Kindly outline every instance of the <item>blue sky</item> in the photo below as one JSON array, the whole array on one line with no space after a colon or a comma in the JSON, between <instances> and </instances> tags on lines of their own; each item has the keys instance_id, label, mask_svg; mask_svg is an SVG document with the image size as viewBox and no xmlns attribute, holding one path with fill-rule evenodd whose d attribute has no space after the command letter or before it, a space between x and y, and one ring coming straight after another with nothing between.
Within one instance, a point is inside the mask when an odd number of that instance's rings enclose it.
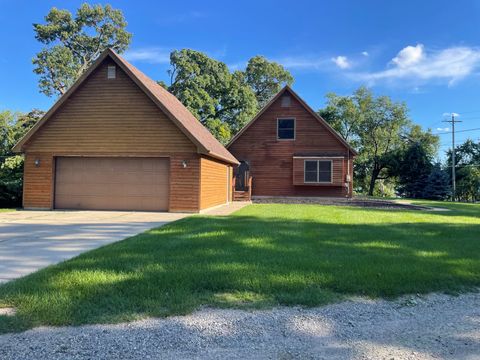
<instances>
[{"instance_id":1,"label":"blue sky","mask_svg":"<svg viewBox=\"0 0 480 360\"><path fill-rule=\"evenodd\" d=\"M315 109L324 106L324 96L328 91L347 95L363 84L370 86L378 94L390 95L394 100L407 102L412 120L437 132L444 132L448 125L442 122L445 113L457 112L463 122L457 125L458 131L480 127L480 1L271 1L138 1L109 1L114 7L122 9L128 22L128 30L133 33L133 39L127 58L152 78L167 80L168 54L172 49L189 48L203 51L234 68L242 68L248 59L256 55L263 55L286 66L295 77L294 89ZM38 92L37 77L32 71L31 59L42 47L34 38L32 23L43 22L43 18L53 6L73 11L82 3L75 1L21 1L0 0L0 110L6 109L26 111L32 108L48 109L54 100ZM480 131L458 132L457 138L461 141L468 137L479 140ZM442 151L448 147L451 135L445 133L441 137Z\"/></svg>"}]
</instances>

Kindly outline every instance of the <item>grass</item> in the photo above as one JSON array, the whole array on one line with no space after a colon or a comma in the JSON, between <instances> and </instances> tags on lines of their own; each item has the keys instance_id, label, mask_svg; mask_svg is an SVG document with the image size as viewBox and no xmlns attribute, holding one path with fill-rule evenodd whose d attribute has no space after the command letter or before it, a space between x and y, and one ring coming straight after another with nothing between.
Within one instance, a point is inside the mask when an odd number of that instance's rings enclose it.
<instances>
[{"instance_id":1,"label":"grass","mask_svg":"<svg viewBox=\"0 0 480 360\"><path fill-rule=\"evenodd\" d=\"M16 208L0 208L0 213L3 212L11 212L16 211Z\"/></svg>"},{"instance_id":2,"label":"grass","mask_svg":"<svg viewBox=\"0 0 480 360\"><path fill-rule=\"evenodd\" d=\"M221 307L267 307L279 304L313 306L329 303L350 295L388 298L410 293L453 292L476 289L480 284L480 205L437 203L452 210L445 212L383 210L311 205L251 205L228 217L193 216L87 253L58 265L49 267L0 287L0 306L13 306L18 310L14 317L0 317L0 332L18 331L39 325L76 325L90 323L110 323L133 320L147 316L163 316L188 313L202 305Z\"/></svg>"}]
</instances>

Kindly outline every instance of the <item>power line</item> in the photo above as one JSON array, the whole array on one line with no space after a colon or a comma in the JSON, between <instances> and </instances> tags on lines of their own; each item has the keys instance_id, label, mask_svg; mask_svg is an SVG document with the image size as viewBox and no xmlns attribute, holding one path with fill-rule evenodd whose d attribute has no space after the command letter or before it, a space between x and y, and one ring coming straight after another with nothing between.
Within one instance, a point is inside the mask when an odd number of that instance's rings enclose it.
<instances>
[{"instance_id":1,"label":"power line","mask_svg":"<svg viewBox=\"0 0 480 360\"><path fill-rule=\"evenodd\" d=\"M456 133L460 133L474 131L479 131L480 129L480 128L473 128L471 129L457 130ZM447 132L442 132L434 134L435 135L439 135L452 134L453 131L445 131ZM451 120L447 120L443 122L451 122ZM462 122L457 120L456 120L456 122Z\"/></svg>"}]
</instances>

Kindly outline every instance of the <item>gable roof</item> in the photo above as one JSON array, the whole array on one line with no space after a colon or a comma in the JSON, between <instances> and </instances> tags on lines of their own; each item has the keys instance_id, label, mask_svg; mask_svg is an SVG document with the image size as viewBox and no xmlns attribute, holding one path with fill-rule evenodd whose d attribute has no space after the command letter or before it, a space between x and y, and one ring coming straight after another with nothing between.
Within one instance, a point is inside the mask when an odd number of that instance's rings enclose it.
<instances>
[{"instance_id":1,"label":"gable roof","mask_svg":"<svg viewBox=\"0 0 480 360\"><path fill-rule=\"evenodd\" d=\"M233 144L270 106L286 92L289 92L306 110L332 134L340 142L354 155L358 155L357 154L356 150L341 137L321 116L317 113L297 94L287 85L279 91L257 114L254 118L241 129L230 141L226 146L227 148Z\"/></svg>"},{"instance_id":2,"label":"gable roof","mask_svg":"<svg viewBox=\"0 0 480 360\"><path fill-rule=\"evenodd\" d=\"M102 54L76 82L59 99L42 118L12 149L16 152L22 152L27 142L51 117L101 63L108 57L114 61L174 123L197 147L198 153L207 155L224 161L233 164L239 164L238 160L205 128L175 96L162 87L120 56L110 49L106 49Z\"/></svg>"}]
</instances>

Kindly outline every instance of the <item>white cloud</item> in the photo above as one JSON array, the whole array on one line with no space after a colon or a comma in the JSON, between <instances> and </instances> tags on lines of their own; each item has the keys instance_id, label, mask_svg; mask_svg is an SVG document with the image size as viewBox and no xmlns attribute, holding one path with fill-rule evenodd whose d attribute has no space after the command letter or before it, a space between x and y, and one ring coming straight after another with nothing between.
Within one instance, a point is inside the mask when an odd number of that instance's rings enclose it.
<instances>
[{"instance_id":1,"label":"white cloud","mask_svg":"<svg viewBox=\"0 0 480 360\"><path fill-rule=\"evenodd\" d=\"M424 56L424 47L422 44L418 44L415 46L408 46L402 49L397 55L397 56L392 59L392 63L397 65L398 67L403 68L416 64L421 61Z\"/></svg>"},{"instance_id":2,"label":"white cloud","mask_svg":"<svg viewBox=\"0 0 480 360\"><path fill-rule=\"evenodd\" d=\"M338 56L331 59L338 67L342 69L346 69L351 67L351 64L346 56Z\"/></svg>"},{"instance_id":3,"label":"white cloud","mask_svg":"<svg viewBox=\"0 0 480 360\"><path fill-rule=\"evenodd\" d=\"M129 61L136 62L134 61L151 63L155 64L168 63L170 62L170 50L162 48L156 47L148 47L142 48L137 49L129 50L125 53L125 58Z\"/></svg>"},{"instance_id":4,"label":"white cloud","mask_svg":"<svg viewBox=\"0 0 480 360\"><path fill-rule=\"evenodd\" d=\"M374 72L350 73L349 76L357 80L372 83L379 81L410 81L416 83L424 83L428 81L446 81L451 85L461 80L474 73L476 69L480 67L480 49L472 47L462 46L446 48L441 50L426 50L423 44L419 44L415 46L408 46L404 48L391 60L387 69Z\"/></svg>"},{"instance_id":5,"label":"white cloud","mask_svg":"<svg viewBox=\"0 0 480 360\"><path fill-rule=\"evenodd\" d=\"M273 59L273 61L277 62L287 68L293 69L308 70L320 70L325 68L326 66L331 64L329 60L325 58L312 56L313 57L307 56L300 56L298 57L288 57Z\"/></svg>"},{"instance_id":6,"label":"white cloud","mask_svg":"<svg viewBox=\"0 0 480 360\"><path fill-rule=\"evenodd\" d=\"M455 117L460 117L460 114L454 112L450 113L448 112L444 112L442 115L445 117L451 117L453 115Z\"/></svg>"},{"instance_id":7,"label":"white cloud","mask_svg":"<svg viewBox=\"0 0 480 360\"><path fill-rule=\"evenodd\" d=\"M366 57L370 56L368 55L370 54L366 51L363 51L361 54Z\"/></svg>"},{"instance_id":8,"label":"white cloud","mask_svg":"<svg viewBox=\"0 0 480 360\"><path fill-rule=\"evenodd\" d=\"M448 127L443 128L437 127L436 129L437 131L446 132L450 130Z\"/></svg>"},{"instance_id":9,"label":"white cloud","mask_svg":"<svg viewBox=\"0 0 480 360\"><path fill-rule=\"evenodd\" d=\"M172 50L177 49L181 49L184 47L168 48L161 47L155 46L146 47L128 50L124 55L127 60L133 62L142 62L154 64L166 64L170 63L170 54ZM227 51L225 47L220 49L211 51L197 50L205 53L209 56L215 59L218 59L226 56Z\"/></svg>"}]
</instances>

